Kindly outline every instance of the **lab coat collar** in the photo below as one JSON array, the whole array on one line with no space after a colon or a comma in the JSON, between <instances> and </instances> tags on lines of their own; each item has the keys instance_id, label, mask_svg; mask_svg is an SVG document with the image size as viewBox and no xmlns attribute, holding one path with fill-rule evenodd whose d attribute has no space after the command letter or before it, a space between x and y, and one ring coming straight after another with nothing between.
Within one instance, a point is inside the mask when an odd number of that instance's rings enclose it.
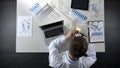
<instances>
[{"instance_id":1,"label":"lab coat collar","mask_svg":"<svg viewBox=\"0 0 120 68\"><path fill-rule=\"evenodd\" d=\"M66 55L66 60L71 64L78 64L79 63L79 59L76 61L71 60L69 56L69 50Z\"/></svg>"}]
</instances>

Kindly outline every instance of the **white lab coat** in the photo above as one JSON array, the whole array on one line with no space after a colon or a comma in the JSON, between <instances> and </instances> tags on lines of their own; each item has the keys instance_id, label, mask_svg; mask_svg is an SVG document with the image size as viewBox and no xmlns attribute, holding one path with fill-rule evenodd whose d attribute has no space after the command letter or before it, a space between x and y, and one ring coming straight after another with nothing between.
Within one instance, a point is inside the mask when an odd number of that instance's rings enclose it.
<instances>
[{"instance_id":1,"label":"white lab coat","mask_svg":"<svg viewBox=\"0 0 120 68\"><path fill-rule=\"evenodd\" d=\"M68 53L68 51L59 51L63 49L60 49L65 46L66 45L64 45L67 39L66 38L64 35L61 36L51 42L49 46L49 66L56 68L88 68L93 64L95 63L96 59L96 53L92 45L90 44L88 45L88 49L86 53L88 56L86 57L84 56L80 57L78 61L73 61L69 58Z\"/></svg>"}]
</instances>

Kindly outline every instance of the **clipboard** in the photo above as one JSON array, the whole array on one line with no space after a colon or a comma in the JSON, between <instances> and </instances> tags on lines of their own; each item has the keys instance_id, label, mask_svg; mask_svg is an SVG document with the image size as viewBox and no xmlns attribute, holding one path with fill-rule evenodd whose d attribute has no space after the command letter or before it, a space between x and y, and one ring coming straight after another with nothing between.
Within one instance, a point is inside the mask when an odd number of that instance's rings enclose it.
<instances>
[{"instance_id":1,"label":"clipboard","mask_svg":"<svg viewBox=\"0 0 120 68\"><path fill-rule=\"evenodd\" d=\"M100 43L105 42L105 38L104 29L104 24L102 20L98 20L100 21L88 21L89 28L88 29L89 42L92 43Z\"/></svg>"}]
</instances>

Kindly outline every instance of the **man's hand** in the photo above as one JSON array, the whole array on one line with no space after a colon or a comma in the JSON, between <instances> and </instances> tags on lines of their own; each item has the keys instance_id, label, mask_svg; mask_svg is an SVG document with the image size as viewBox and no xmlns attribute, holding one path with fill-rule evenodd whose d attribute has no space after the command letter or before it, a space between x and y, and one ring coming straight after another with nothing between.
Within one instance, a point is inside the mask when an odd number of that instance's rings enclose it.
<instances>
[{"instance_id":1,"label":"man's hand","mask_svg":"<svg viewBox=\"0 0 120 68\"><path fill-rule=\"evenodd\" d=\"M76 30L72 30L71 32L70 30L66 36L67 39L70 39L74 36L76 36L74 35L78 33L78 31Z\"/></svg>"}]
</instances>

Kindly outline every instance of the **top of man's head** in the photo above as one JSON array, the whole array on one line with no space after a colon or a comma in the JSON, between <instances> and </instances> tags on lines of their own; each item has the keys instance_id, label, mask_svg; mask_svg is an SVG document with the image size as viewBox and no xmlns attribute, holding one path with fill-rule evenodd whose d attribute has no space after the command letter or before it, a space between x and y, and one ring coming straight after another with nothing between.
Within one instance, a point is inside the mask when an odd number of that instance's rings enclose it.
<instances>
[{"instance_id":1,"label":"top of man's head","mask_svg":"<svg viewBox=\"0 0 120 68\"><path fill-rule=\"evenodd\" d=\"M69 50L71 55L74 57L78 58L82 56L86 55L86 53L88 46L86 39L82 36L80 37L74 37L74 38L71 43L70 48Z\"/></svg>"}]
</instances>

